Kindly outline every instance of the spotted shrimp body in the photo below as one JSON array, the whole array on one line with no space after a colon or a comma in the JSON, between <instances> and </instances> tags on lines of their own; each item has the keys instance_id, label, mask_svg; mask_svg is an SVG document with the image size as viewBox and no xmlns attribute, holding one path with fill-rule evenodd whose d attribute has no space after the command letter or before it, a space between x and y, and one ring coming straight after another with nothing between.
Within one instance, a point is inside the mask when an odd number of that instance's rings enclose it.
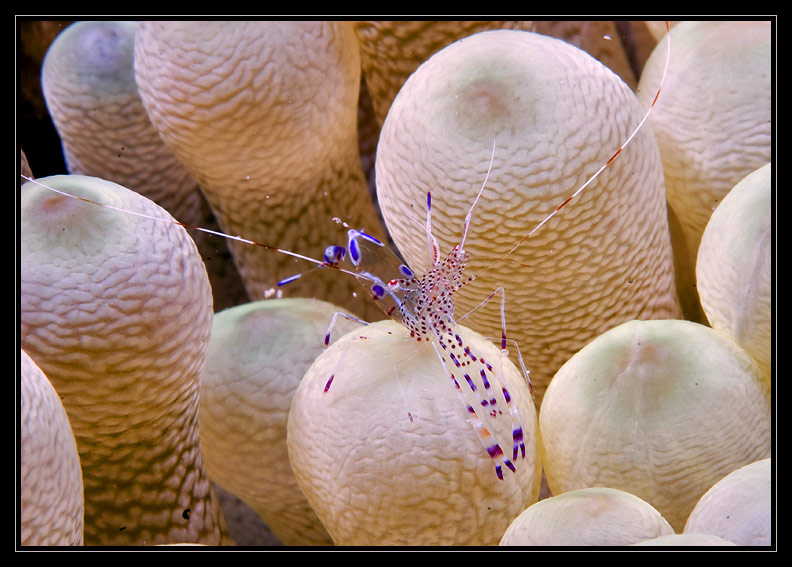
<instances>
[{"instance_id":1,"label":"spotted shrimp body","mask_svg":"<svg viewBox=\"0 0 792 567\"><path fill-rule=\"evenodd\" d=\"M426 234L434 265L420 278L379 240L359 230L349 229L347 247L329 246L325 254L325 262L335 268L345 257L351 264L356 276L387 315L404 326L413 340L432 344L473 428L486 452L494 462L497 476L502 481L504 467L516 473L515 461L519 458L525 458L526 449L519 413L511 401L511 395L495 367L465 344L458 331L453 296L461 287L476 278L464 272L470 255L464 245L476 201L472 205L465 220L462 239L442 260L431 230L431 192L427 196ZM500 443L482 419L479 412L491 419L499 418L505 410L511 418L512 444L511 459L506 455ZM503 356L508 356L505 323L501 347ZM505 406L503 411L499 405L495 390L500 390ZM332 373L325 386L324 393L329 391L335 377ZM394 277L384 280L379 273L391 273ZM489 174L489 170L479 193L483 191ZM528 373L523 364L524 375L529 384Z\"/></svg>"}]
</instances>

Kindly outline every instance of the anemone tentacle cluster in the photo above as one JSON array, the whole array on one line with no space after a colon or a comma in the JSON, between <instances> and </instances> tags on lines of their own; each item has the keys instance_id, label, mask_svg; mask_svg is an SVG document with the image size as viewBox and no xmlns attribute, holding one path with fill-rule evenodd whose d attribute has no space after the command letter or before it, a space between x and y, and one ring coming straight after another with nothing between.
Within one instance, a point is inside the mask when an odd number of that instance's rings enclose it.
<instances>
[{"instance_id":1,"label":"anemone tentacle cluster","mask_svg":"<svg viewBox=\"0 0 792 567\"><path fill-rule=\"evenodd\" d=\"M68 199L33 183L22 186L21 329L25 375L35 366L60 396L79 455L80 476L52 505L50 534L26 522L27 544L233 544L209 482L210 477L248 503L286 545L771 545L770 501L773 312L771 203L774 195L770 103L772 25L767 22L679 22L672 25L668 78L650 120L599 177L567 205L565 200L619 148L652 103L665 62L665 28L645 45L656 46L640 76L630 70L619 37L625 22L159 22L76 23L60 35L89 54L51 52L41 78L71 175L37 180L87 200ZM499 481L472 418L455 393L453 372L428 341L418 344L398 320L360 325L384 317L353 277L329 266L307 265L276 252L283 248L320 259L350 227L393 243L417 280L431 269L435 244L443 258L466 230L467 279L447 300L466 344L496 367L523 425L526 456ZM201 248L204 262L178 221L196 221L174 203L161 208L123 187L145 194L157 178L173 196L200 189L224 232L266 245L230 244L245 291L233 290L224 312L214 305L205 267L221 249ZM25 505L55 494L39 475L27 474ZM156 222L92 204L91 200L169 220ZM495 420L492 436L511 439L510 419ZM535 393L517 367L517 344ZM431 235L427 234L427 193L431 193ZM437 310L430 289L419 303ZM510 353L493 345L506 332ZM128 181L111 177L129 167ZM736 522L718 522L725 510ZM80 101L59 98L76 91Z\"/></svg>"}]
</instances>

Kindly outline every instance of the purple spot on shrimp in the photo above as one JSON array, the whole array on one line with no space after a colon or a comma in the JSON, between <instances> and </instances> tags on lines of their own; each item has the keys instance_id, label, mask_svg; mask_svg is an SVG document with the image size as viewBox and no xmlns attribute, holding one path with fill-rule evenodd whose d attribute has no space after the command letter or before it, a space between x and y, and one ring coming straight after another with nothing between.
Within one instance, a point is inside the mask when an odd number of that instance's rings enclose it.
<instances>
[{"instance_id":1,"label":"purple spot on shrimp","mask_svg":"<svg viewBox=\"0 0 792 567\"><path fill-rule=\"evenodd\" d=\"M383 287L379 284L373 284L371 287L371 291L373 295L375 300L380 299L385 295L385 291Z\"/></svg>"},{"instance_id":2,"label":"purple spot on shrimp","mask_svg":"<svg viewBox=\"0 0 792 567\"><path fill-rule=\"evenodd\" d=\"M507 404L510 403L511 399L510 395L508 391L504 386L502 389L502 390L505 400Z\"/></svg>"},{"instance_id":3,"label":"purple spot on shrimp","mask_svg":"<svg viewBox=\"0 0 792 567\"><path fill-rule=\"evenodd\" d=\"M354 238L350 238L348 246L350 255L350 259L352 263L356 266L360 264L361 256L359 247L356 240Z\"/></svg>"},{"instance_id":4,"label":"purple spot on shrimp","mask_svg":"<svg viewBox=\"0 0 792 567\"><path fill-rule=\"evenodd\" d=\"M286 285L300 278L302 274L298 274L291 276L280 281L276 284L278 287Z\"/></svg>"},{"instance_id":5,"label":"purple spot on shrimp","mask_svg":"<svg viewBox=\"0 0 792 567\"><path fill-rule=\"evenodd\" d=\"M334 375L331 375L324 388L324 393L327 393L334 379Z\"/></svg>"},{"instance_id":6,"label":"purple spot on shrimp","mask_svg":"<svg viewBox=\"0 0 792 567\"><path fill-rule=\"evenodd\" d=\"M505 462L506 466L513 472L516 473L516 469L512 462L507 459Z\"/></svg>"},{"instance_id":7,"label":"purple spot on shrimp","mask_svg":"<svg viewBox=\"0 0 792 567\"><path fill-rule=\"evenodd\" d=\"M513 430L513 459L517 460L518 454L518 445L520 449L522 454L522 458L525 458L525 446L523 442L523 437L522 428L518 427Z\"/></svg>"},{"instance_id":8,"label":"purple spot on shrimp","mask_svg":"<svg viewBox=\"0 0 792 567\"><path fill-rule=\"evenodd\" d=\"M521 427L518 427L513 430L513 442L514 440L513 458L516 459L517 457L517 445L519 444L522 454L522 458L525 458L525 446L523 440L523 432Z\"/></svg>"},{"instance_id":9,"label":"purple spot on shrimp","mask_svg":"<svg viewBox=\"0 0 792 567\"><path fill-rule=\"evenodd\" d=\"M401 274L408 278L410 278L414 277L414 274L406 265L402 264L399 266L399 270Z\"/></svg>"},{"instance_id":10,"label":"purple spot on shrimp","mask_svg":"<svg viewBox=\"0 0 792 567\"><path fill-rule=\"evenodd\" d=\"M379 240L373 236L370 235L361 231L356 231L358 235L362 236L362 237L371 242L380 246L384 246L384 244Z\"/></svg>"},{"instance_id":11,"label":"purple spot on shrimp","mask_svg":"<svg viewBox=\"0 0 792 567\"><path fill-rule=\"evenodd\" d=\"M487 451L490 457L494 459L495 458L503 455L503 452L500 446L496 443L488 447L487 446ZM509 462L507 459L506 461L508 464Z\"/></svg>"},{"instance_id":12,"label":"purple spot on shrimp","mask_svg":"<svg viewBox=\"0 0 792 567\"><path fill-rule=\"evenodd\" d=\"M468 374L464 374L464 377L469 385L471 390L475 392L477 388L475 384Z\"/></svg>"},{"instance_id":13,"label":"purple spot on shrimp","mask_svg":"<svg viewBox=\"0 0 792 567\"><path fill-rule=\"evenodd\" d=\"M513 439L516 441L522 441L523 439L523 432L521 427L518 427L513 430Z\"/></svg>"},{"instance_id":14,"label":"purple spot on shrimp","mask_svg":"<svg viewBox=\"0 0 792 567\"><path fill-rule=\"evenodd\" d=\"M488 380L487 379L485 371L481 368L480 373L480 374L482 378L485 389L489 390L490 388L490 384Z\"/></svg>"},{"instance_id":15,"label":"purple spot on shrimp","mask_svg":"<svg viewBox=\"0 0 792 567\"><path fill-rule=\"evenodd\" d=\"M450 353L450 356L452 360L457 367L461 367L461 365L453 353Z\"/></svg>"},{"instance_id":16,"label":"purple spot on shrimp","mask_svg":"<svg viewBox=\"0 0 792 567\"><path fill-rule=\"evenodd\" d=\"M345 256L346 251L342 246L332 245L327 247L324 254L325 262L329 264L334 265L341 261Z\"/></svg>"}]
</instances>

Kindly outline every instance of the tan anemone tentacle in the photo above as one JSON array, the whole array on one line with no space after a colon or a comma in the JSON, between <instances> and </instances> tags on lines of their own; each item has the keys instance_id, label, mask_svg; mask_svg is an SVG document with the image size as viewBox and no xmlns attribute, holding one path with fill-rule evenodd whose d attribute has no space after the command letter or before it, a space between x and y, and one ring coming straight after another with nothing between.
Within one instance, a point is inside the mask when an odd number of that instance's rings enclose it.
<instances>
[{"instance_id":1,"label":"tan anemone tentacle","mask_svg":"<svg viewBox=\"0 0 792 567\"><path fill-rule=\"evenodd\" d=\"M499 29L508 29L532 31L564 40L586 51L607 65L632 86L637 81L629 68L628 58L619 39L616 23L607 21L463 21L445 20L423 21L401 20L356 21L355 30L360 42L363 75L372 98L379 125L383 123L389 109L399 90L410 75L425 61L435 53L453 42L478 32Z\"/></svg>"},{"instance_id":2,"label":"tan anemone tentacle","mask_svg":"<svg viewBox=\"0 0 792 567\"><path fill-rule=\"evenodd\" d=\"M201 219L201 196L196 182L165 145L149 121L137 91L134 74L134 40L137 23L130 21L86 21L74 23L59 34L49 48L42 66L42 87L48 109L60 137L69 173L100 177L140 192L167 210L176 218L188 223L198 223Z\"/></svg>"},{"instance_id":3,"label":"tan anemone tentacle","mask_svg":"<svg viewBox=\"0 0 792 567\"><path fill-rule=\"evenodd\" d=\"M601 335L575 354L555 375L545 395L540 416L541 441L544 468L551 493L558 494L583 487L608 486L629 492L651 503L679 533L698 499L712 484L737 467L769 456L771 444L771 413L756 364L734 341L707 326L683 320L629 321Z\"/></svg>"},{"instance_id":4,"label":"tan anemone tentacle","mask_svg":"<svg viewBox=\"0 0 792 567\"><path fill-rule=\"evenodd\" d=\"M637 318L678 317L660 157L650 129L644 127L595 182L506 258L492 265L546 218L611 157L640 122L645 112L630 89L613 73L579 49L558 40L528 32L501 30L477 34L459 41L434 55L413 74L398 94L382 129L377 160L378 196L388 228L408 263L419 273L429 268L425 234L414 222L424 214L427 191L431 191L434 233L444 251L459 240L464 219L485 176L494 144L494 160L486 188L475 207L466 246L471 255L468 272L482 276L456 294L458 314L467 313L499 286L505 287L507 334L519 342L539 400L555 370L587 341L618 323ZM501 321L497 301L490 301L464 322L489 336L501 336Z\"/></svg>"},{"instance_id":5,"label":"tan anemone tentacle","mask_svg":"<svg viewBox=\"0 0 792 567\"><path fill-rule=\"evenodd\" d=\"M338 307L322 301L302 298L283 298L253 302L215 313L206 366L201 374L200 419L201 444L208 473L211 479L249 504L284 545L331 545L332 541L297 486L289 462L286 443L287 419L292 398L306 370L324 349L323 339ZM332 331L333 338L361 325L343 318L336 318Z\"/></svg>"},{"instance_id":6,"label":"tan anemone tentacle","mask_svg":"<svg viewBox=\"0 0 792 567\"><path fill-rule=\"evenodd\" d=\"M129 21L85 21L72 24L57 36L47 52L42 69L42 86L49 112L58 131L69 173L100 177L136 191L156 202L180 221L195 226L218 227L195 180L165 144L151 123L139 95L134 74L134 39L138 23ZM230 264L230 254L225 240L198 232L192 234L207 266L217 309L237 302L246 296L238 275Z\"/></svg>"},{"instance_id":7,"label":"tan anemone tentacle","mask_svg":"<svg viewBox=\"0 0 792 567\"><path fill-rule=\"evenodd\" d=\"M651 122L662 156L680 300L687 319L705 323L695 286L695 263L701 235L714 209L733 186L749 173L771 160L772 33L770 21L733 22L721 21L692 22L684 20L671 30L673 48L667 80L663 88L662 100L651 117ZM638 95L644 104L650 103L663 71L666 56L662 49L656 49L648 60L641 77Z\"/></svg>"},{"instance_id":8,"label":"tan anemone tentacle","mask_svg":"<svg viewBox=\"0 0 792 567\"><path fill-rule=\"evenodd\" d=\"M647 502L628 492L606 487L592 487L572 491L544 499L528 508L514 520L500 541L500 546L585 546L630 545L646 539L670 535L674 533L672 528L659 512Z\"/></svg>"},{"instance_id":9,"label":"tan anemone tentacle","mask_svg":"<svg viewBox=\"0 0 792 567\"><path fill-rule=\"evenodd\" d=\"M84 504L82 474L76 443L67 415L57 393L45 375L25 351L20 350L20 510L20 545L42 546L49 545L81 545L83 541L83 526Z\"/></svg>"},{"instance_id":10,"label":"tan anemone tentacle","mask_svg":"<svg viewBox=\"0 0 792 567\"><path fill-rule=\"evenodd\" d=\"M351 22L256 22L166 22L143 22L136 37L136 78L148 115L166 143L201 184L224 232L320 258L328 245L342 243L344 233L331 219L336 218L381 237L383 231L370 199L359 156L356 125L360 75L359 50ZM252 300L269 296L278 281L311 267L257 246L232 244L235 260ZM329 300L364 317L378 315L377 309L353 297L360 288L352 278L339 278L329 270L320 270L281 289L288 296L312 296Z\"/></svg>"},{"instance_id":11,"label":"tan anemone tentacle","mask_svg":"<svg viewBox=\"0 0 792 567\"><path fill-rule=\"evenodd\" d=\"M772 351L772 312L772 165L770 163L749 174L726 195L712 215L703 233L696 264L697 285L703 310L712 327L728 335L751 355L759 366L768 395L771 389Z\"/></svg>"},{"instance_id":12,"label":"tan anemone tentacle","mask_svg":"<svg viewBox=\"0 0 792 567\"><path fill-rule=\"evenodd\" d=\"M529 29L533 22L505 21L461 21L447 20L425 21L399 20L393 21L378 20L355 22L355 31L360 43L362 71L372 101L378 122L382 125L389 109L399 90L410 75L427 59L437 51L459 39L481 31L504 28L511 29Z\"/></svg>"},{"instance_id":13,"label":"tan anemone tentacle","mask_svg":"<svg viewBox=\"0 0 792 567\"><path fill-rule=\"evenodd\" d=\"M688 518L684 528L684 534L707 534L720 537L741 546L770 546L773 542L774 525L773 516L773 461L768 457L746 465L735 470L713 485L700 499Z\"/></svg>"},{"instance_id":14,"label":"tan anemone tentacle","mask_svg":"<svg viewBox=\"0 0 792 567\"><path fill-rule=\"evenodd\" d=\"M212 298L206 271L192 240L167 212L139 194L111 182L91 177L72 175L41 178L38 182L107 207L64 196L31 181L21 188L21 344L51 380L63 402L75 434L83 470L85 498L85 545L145 545L178 541L216 544L227 543L224 522L205 473L198 438L198 374L204 362L212 322ZM167 221L163 222L114 210L109 205Z\"/></svg>"},{"instance_id":15,"label":"tan anemone tentacle","mask_svg":"<svg viewBox=\"0 0 792 567\"><path fill-rule=\"evenodd\" d=\"M491 460L477 436L470 413L461 403L431 341L418 342L396 321L382 321L345 334L314 362L297 389L289 415L287 440L290 460L299 487L337 545L496 545L513 518L538 499L541 468L537 453L536 411L523 374L506 358L500 358L500 349L472 330L459 326L460 340L498 369L521 419L526 457L515 459L515 472L503 469L503 480L498 480ZM491 421L493 438L512 440L511 423L506 412ZM503 446L511 457L510 444Z\"/></svg>"}]
</instances>

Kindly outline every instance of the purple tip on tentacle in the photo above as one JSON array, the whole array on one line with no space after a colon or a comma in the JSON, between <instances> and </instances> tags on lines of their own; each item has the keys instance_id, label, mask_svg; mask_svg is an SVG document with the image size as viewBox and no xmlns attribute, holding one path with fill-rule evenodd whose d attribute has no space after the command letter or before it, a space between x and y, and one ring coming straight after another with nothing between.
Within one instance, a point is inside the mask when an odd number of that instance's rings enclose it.
<instances>
[{"instance_id":1,"label":"purple tip on tentacle","mask_svg":"<svg viewBox=\"0 0 792 567\"><path fill-rule=\"evenodd\" d=\"M323 393L327 393L333 381L334 377L334 375L331 375L324 388L324 389Z\"/></svg>"},{"instance_id":2,"label":"purple tip on tentacle","mask_svg":"<svg viewBox=\"0 0 792 567\"><path fill-rule=\"evenodd\" d=\"M500 465L495 465L496 474L501 481L505 480L504 479L501 467Z\"/></svg>"}]
</instances>

